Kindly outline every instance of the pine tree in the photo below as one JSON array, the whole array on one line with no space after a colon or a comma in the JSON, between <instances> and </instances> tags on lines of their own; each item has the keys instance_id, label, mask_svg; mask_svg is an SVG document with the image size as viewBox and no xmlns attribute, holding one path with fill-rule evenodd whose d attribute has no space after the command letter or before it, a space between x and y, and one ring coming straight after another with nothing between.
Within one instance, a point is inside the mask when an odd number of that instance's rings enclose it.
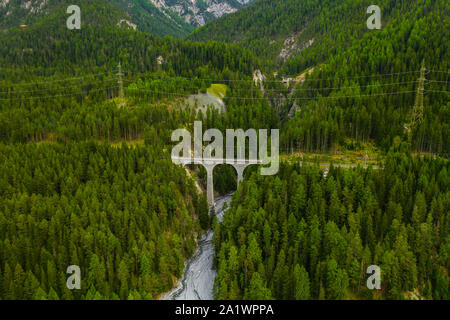
<instances>
[{"instance_id":1,"label":"pine tree","mask_svg":"<svg viewBox=\"0 0 450 320\"><path fill-rule=\"evenodd\" d=\"M295 299L298 300L306 300L310 299L310 283L309 276L305 268L302 265L301 267L297 264L295 267L294 271L295 285Z\"/></svg>"},{"instance_id":2,"label":"pine tree","mask_svg":"<svg viewBox=\"0 0 450 320\"><path fill-rule=\"evenodd\" d=\"M248 299L251 300L267 300L271 299L271 294L269 289L265 286L262 278L258 272L254 272L251 278L250 284L249 287Z\"/></svg>"}]
</instances>

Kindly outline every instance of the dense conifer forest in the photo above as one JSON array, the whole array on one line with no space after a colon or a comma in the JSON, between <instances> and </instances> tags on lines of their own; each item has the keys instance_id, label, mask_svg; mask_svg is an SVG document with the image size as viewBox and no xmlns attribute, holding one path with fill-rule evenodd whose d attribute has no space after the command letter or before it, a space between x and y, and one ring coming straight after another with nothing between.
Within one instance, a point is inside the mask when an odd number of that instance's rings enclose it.
<instances>
[{"instance_id":1,"label":"dense conifer forest","mask_svg":"<svg viewBox=\"0 0 450 320\"><path fill-rule=\"evenodd\" d=\"M331 168L326 178L318 166L301 166L291 163L285 163L276 177L261 177L255 170L238 190L223 223L216 227L215 240L217 259L216 298L221 299L311 299L379 298L400 299L418 297L428 299L449 299L448 267L450 247L449 193L448 161L425 158L414 158L401 151L405 146L398 146L389 153L383 170L357 168L353 169ZM382 293L368 290L366 286L366 268L371 265L379 265L382 271Z\"/></svg>"},{"instance_id":2,"label":"dense conifer forest","mask_svg":"<svg viewBox=\"0 0 450 320\"><path fill-rule=\"evenodd\" d=\"M121 7L105 2L87 0L82 30L67 30L64 3L56 5L53 13L28 19L26 28L11 27L0 32L0 299L157 299L181 278L185 262L194 252L199 238L213 225L216 256L215 298L226 299L448 299L450 255L449 135L448 66L449 5L441 1L381 1L383 30L367 31L365 1L259 0L247 8L198 28L185 39L159 36L176 31L163 24L147 26L151 34L116 25L116 20L125 17ZM218 166L214 172L214 187L218 195L236 191L222 225L211 218L205 194L206 172L201 166L178 167L171 162L172 130L185 127L192 132L195 120L203 121L203 129L280 129L281 168L277 176L263 177L255 166L247 169L244 183L236 190L236 174L231 166ZM375 145L381 156L378 168L331 168L325 177L320 164L301 164L289 154L333 154L349 147ZM211 105L203 112L186 101L193 96L206 93L215 83L227 87L222 113ZM382 291L369 291L366 286L366 268L378 264L382 270ZM70 265L81 266L83 281L82 290L68 290L66 268ZM423 82L424 119L412 128L407 128ZM293 36L298 48L286 57L279 57L287 38ZM19 12L0 23L2 29L21 17Z\"/></svg>"},{"instance_id":3,"label":"dense conifer forest","mask_svg":"<svg viewBox=\"0 0 450 320\"><path fill-rule=\"evenodd\" d=\"M208 226L208 209L205 197L197 194L193 181L186 178L184 170L173 166L169 158L161 156L162 152L156 148L100 145L87 143L52 144L0 145L0 186L0 225L1 297L5 299L150 299L171 288L173 276L180 277L184 266L184 260L192 254L195 247L196 236ZM66 269L70 264L84 267L87 285L79 291L69 291L66 286ZM201 222L206 215L206 224Z\"/></svg>"}]
</instances>

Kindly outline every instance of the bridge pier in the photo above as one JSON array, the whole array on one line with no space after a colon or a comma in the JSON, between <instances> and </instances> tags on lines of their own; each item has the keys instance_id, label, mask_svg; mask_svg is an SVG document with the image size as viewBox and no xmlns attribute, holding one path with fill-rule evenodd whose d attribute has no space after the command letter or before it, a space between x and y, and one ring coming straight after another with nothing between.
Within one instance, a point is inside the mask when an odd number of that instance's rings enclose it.
<instances>
[{"instance_id":1,"label":"bridge pier","mask_svg":"<svg viewBox=\"0 0 450 320\"><path fill-rule=\"evenodd\" d=\"M235 169L237 173L237 187L243 180L243 178L244 172L246 168L249 164L238 164L234 163L236 164L232 164Z\"/></svg>"},{"instance_id":2,"label":"bridge pier","mask_svg":"<svg viewBox=\"0 0 450 320\"><path fill-rule=\"evenodd\" d=\"M205 168L207 172L207 196L208 204L211 206L215 205L214 204L214 189L213 174L213 170L216 165L217 164L207 164L203 163L203 165Z\"/></svg>"}]
</instances>

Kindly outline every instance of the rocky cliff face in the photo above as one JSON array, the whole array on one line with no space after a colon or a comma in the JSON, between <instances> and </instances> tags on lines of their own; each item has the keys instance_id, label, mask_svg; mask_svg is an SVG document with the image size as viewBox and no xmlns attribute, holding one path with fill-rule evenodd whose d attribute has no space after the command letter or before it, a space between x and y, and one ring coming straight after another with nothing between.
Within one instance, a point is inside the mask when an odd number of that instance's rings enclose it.
<instances>
[{"instance_id":1,"label":"rocky cliff face","mask_svg":"<svg viewBox=\"0 0 450 320\"><path fill-rule=\"evenodd\" d=\"M208 21L236 11L255 0L147 0L152 2L156 7L163 11L167 11L170 10L176 13L188 23L196 27L204 25Z\"/></svg>"}]
</instances>

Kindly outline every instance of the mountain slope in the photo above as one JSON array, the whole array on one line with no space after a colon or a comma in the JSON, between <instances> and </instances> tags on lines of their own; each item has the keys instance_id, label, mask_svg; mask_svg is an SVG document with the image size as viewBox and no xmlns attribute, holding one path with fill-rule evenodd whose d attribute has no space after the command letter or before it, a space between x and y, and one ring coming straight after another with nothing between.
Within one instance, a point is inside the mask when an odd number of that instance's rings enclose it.
<instances>
[{"instance_id":1,"label":"mountain slope","mask_svg":"<svg viewBox=\"0 0 450 320\"><path fill-rule=\"evenodd\" d=\"M195 29L194 27L184 20L178 14L166 7L158 6L157 2L154 3L148 0L113 0L121 9L129 15L131 21L136 24L139 30L162 36L167 35L177 37L181 37L185 36Z\"/></svg>"},{"instance_id":2,"label":"mountain slope","mask_svg":"<svg viewBox=\"0 0 450 320\"><path fill-rule=\"evenodd\" d=\"M267 56L274 56L275 50L279 51L281 43L291 36L298 35L300 31L312 26L313 31L317 32L316 25L311 23L320 13L324 8L327 12L338 5L327 0L327 4L322 5L323 1L315 0L289 0L283 1L259 0L238 12L209 23L203 27L196 30L189 38L193 40L207 41L212 39L215 40L229 42L237 42L244 46L251 47L254 51Z\"/></svg>"},{"instance_id":3,"label":"mountain slope","mask_svg":"<svg viewBox=\"0 0 450 320\"><path fill-rule=\"evenodd\" d=\"M238 10L254 0L97 0L97 4L105 7L110 11L120 12L121 19L117 23L123 23L143 31L162 36L168 35L176 37L184 37L198 27L209 21ZM89 14L89 8L85 0L74 1L42 0L0 0L0 29L6 29L10 27L17 27L24 24L29 25L39 20L41 16L51 14L58 10L65 10L70 4L80 5L82 16L82 24L85 14Z\"/></svg>"},{"instance_id":4,"label":"mountain slope","mask_svg":"<svg viewBox=\"0 0 450 320\"><path fill-rule=\"evenodd\" d=\"M448 153L450 142L448 138L449 123L439 120L448 117L448 71L450 58L447 38L450 31L449 6L441 1L401 1L387 0L379 1L382 13L382 30L368 30L366 23L368 17L366 1L356 0L331 1L327 0L287 0L282 2L265 0L259 0L250 6L230 15L207 24L190 35L188 39L205 41L212 39L238 44L253 51L266 61L265 73L268 81L264 84L266 95L272 100L272 104L286 119L287 125L281 137L283 147L290 150L327 151L345 143L340 137L346 136L362 142L374 140L387 151L396 135L411 142L413 149L430 152ZM423 119L422 123L410 132L410 128L405 128L412 116L412 108L415 104L421 65L425 61L426 75ZM299 115L289 120L288 113L292 110L299 110ZM271 80L281 81L283 76L288 87L282 84L275 85Z\"/></svg>"},{"instance_id":5,"label":"mountain slope","mask_svg":"<svg viewBox=\"0 0 450 320\"><path fill-rule=\"evenodd\" d=\"M201 41L216 40L231 43L237 43L252 50L262 57L266 58L277 65L282 65L291 59L300 56L303 61L303 69L318 64L366 36L375 36L380 33L376 30L367 30L366 21L369 16L366 12L368 5L366 0L345 0L341 1L321 0L286 0L282 1L258 0L249 6L237 12L211 22L193 32L188 38L192 40ZM383 30L393 21L401 17L409 17L412 22L421 17L426 16L430 8L440 8L441 16L438 20L443 20L445 13L448 17L448 6L444 5L443 1L405 1L379 0L378 4L382 12L382 26ZM301 68L296 72L302 72Z\"/></svg>"},{"instance_id":6,"label":"mountain slope","mask_svg":"<svg viewBox=\"0 0 450 320\"><path fill-rule=\"evenodd\" d=\"M114 24L129 27L161 36L168 35L176 37L182 37L194 29L183 20L173 13L169 14L158 9L153 3L143 0L96 0L98 1L81 0L77 1L37 0L25 1L3 0L0 4L0 28L17 27L22 24L31 25L50 15L56 14L66 18L70 16L66 12L67 7L72 4L78 5L81 10L81 21L83 26L95 24L110 25ZM93 11L97 13L103 12L102 16L98 15L99 23L90 17Z\"/></svg>"},{"instance_id":7,"label":"mountain slope","mask_svg":"<svg viewBox=\"0 0 450 320\"><path fill-rule=\"evenodd\" d=\"M30 26L36 23L40 23L44 22L49 18L57 15L63 26L66 26L66 20L70 15L65 12L70 5L75 4L79 6L81 10L81 19L82 27L87 25L94 26L99 26L114 25L119 23L121 19L129 19L128 15L111 2L106 0L80 0L76 1L64 0L30 0L26 1L18 0L0 0L0 29L16 28L22 25Z\"/></svg>"}]
</instances>

